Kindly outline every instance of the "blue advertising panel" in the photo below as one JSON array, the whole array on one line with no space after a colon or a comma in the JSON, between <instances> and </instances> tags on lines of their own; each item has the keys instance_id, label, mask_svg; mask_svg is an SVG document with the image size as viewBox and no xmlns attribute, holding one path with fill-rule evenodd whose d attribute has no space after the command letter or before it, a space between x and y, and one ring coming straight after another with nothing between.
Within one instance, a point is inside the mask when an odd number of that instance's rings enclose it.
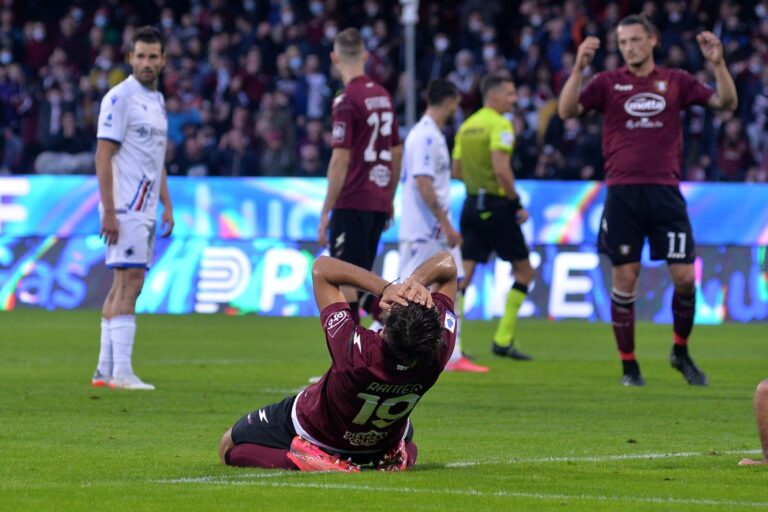
<instances>
[{"instance_id":1,"label":"blue advertising panel","mask_svg":"<svg viewBox=\"0 0 768 512\"><path fill-rule=\"evenodd\" d=\"M263 178L259 179L170 179L177 226L171 239L157 239L155 258L136 308L139 313L197 313L258 314L285 316L318 314L312 296L310 270L313 259L324 251L315 243L318 215L325 192L324 179ZM99 308L111 283L110 271L104 267L104 246L98 235L98 187L94 177L0 178L0 310L30 307L50 309ZM598 183L522 182L520 188L532 218L524 227L532 246L531 260L536 272L535 284L521 310L522 317L569 318L610 321L608 291L610 266L595 253L595 242L605 189ZM765 247L768 243L768 211L764 200L768 187L753 185L683 185L697 240L697 323L720 323L726 319L744 322L768 319L768 271ZM509 264L498 260L479 267L465 300L467 318L486 319L499 316L512 280ZM670 322L672 288L664 262L651 262L645 247L637 317L658 322ZM390 281L397 277L396 225L385 234L374 269ZM463 198L463 187L456 182L451 212L457 219Z\"/></svg>"},{"instance_id":2,"label":"blue advertising panel","mask_svg":"<svg viewBox=\"0 0 768 512\"><path fill-rule=\"evenodd\" d=\"M229 240L248 240L256 238L269 238L286 241L315 241L319 216L326 189L325 179L275 178L170 178L169 183L176 220L175 237L193 236ZM98 185L95 177L73 176L38 176L25 178L0 178L0 234L20 237L56 235L62 237L98 233ZM768 184L682 184L682 191L688 202L697 243L703 245L768 246ZM518 184L523 203L529 211L531 220L524 225L525 235L531 244L568 244L595 243L605 194L605 187L599 182L569 182L523 181ZM451 215L457 221L465 194L463 184L455 181L452 185ZM400 201L396 200L395 224L384 235L384 242L395 242L400 214Z\"/></svg>"}]
</instances>

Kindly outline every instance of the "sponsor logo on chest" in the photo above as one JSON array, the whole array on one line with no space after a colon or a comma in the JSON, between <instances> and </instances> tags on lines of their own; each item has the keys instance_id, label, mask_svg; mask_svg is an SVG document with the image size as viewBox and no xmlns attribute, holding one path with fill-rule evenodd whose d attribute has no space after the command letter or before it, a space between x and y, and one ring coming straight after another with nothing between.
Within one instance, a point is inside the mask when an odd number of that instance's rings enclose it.
<instances>
[{"instance_id":1,"label":"sponsor logo on chest","mask_svg":"<svg viewBox=\"0 0 768 512\"><path fill-rule=\"evenodd\" d=\"M659 95L647 92L643 92L631 96L624 102L624 109L626 113L634 117L646 118L657 115L664 111L666 104L665 98Z\"/></svg>"}]
</instances>

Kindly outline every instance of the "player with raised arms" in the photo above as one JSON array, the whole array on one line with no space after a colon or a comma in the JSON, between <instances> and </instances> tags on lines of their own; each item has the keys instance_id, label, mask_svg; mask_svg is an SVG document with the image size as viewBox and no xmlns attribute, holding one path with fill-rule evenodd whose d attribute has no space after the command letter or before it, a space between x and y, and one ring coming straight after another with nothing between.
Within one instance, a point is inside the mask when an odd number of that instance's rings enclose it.
<instances>
[{"instance_id":1,"label":"player with raised arms","mask_svg":"<svg viewBox=\"0 0 768 512\"><path fill-rule=\"evenodd\" d=\"M605 161L607 192L599 237L599 250L610 258L612 265L611 312L614 333L623 367L623 385L640 387L645 383L635 356L635 305L643 244L648 238L651 260L666 260L674 287L672 299L673 327L673 345L669 363L692 385L708 385L708 378L694 363L689 354L688 341L693 328L696 296L694 267L695 245L685 201L679 189L682 146L681 111L692 105L705 105L718 110L735 110L737 106L736 89L723 57L722 43L710 31L697 34L697 43L715 75L716 90L712 90L685 71L656 66L653 51L658 42L657 30L647 18L633 14L620 21L617 30L618 46L626 65L618 70L599 73L581 90L583 72L592 60L600 45L599 38L587 37L579 46L573 71L567 80L559 97L558 112L563 119L579 116L593 109L603 114L602 144Z\"/></svg>"}]
</instances>

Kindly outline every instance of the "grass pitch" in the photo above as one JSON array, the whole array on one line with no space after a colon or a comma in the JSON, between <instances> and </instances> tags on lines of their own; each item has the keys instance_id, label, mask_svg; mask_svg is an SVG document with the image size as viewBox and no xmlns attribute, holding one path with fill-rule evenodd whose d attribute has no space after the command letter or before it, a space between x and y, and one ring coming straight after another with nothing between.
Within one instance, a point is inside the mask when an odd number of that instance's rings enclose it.
<instances>
[{"instance_id":1,"label":"grass pitch","mask_svg":"<svg viewBox=\"0 0 768 512\"><path fill-rule=\"evenodd\" d=\"M139 375L159 388L151 393L92 389L88 383L98 355L99 313L92 311L62 312L16 311L0 315L0 510L334 510L676 510L747 510L768 507L768 467L737 468L739 458L754 453L759 446L750 403L754 387L767 373L768 347L765 324L696 327L691 352L710 378L709 388L691 388L667 363L672 327L646 324L638 325L638 356L648 385L644 389L619 386L620 368L608 325L573 322L520 321L521 347L537 358L528 364L494 358L487 351L494 324L467 321L463 333L465 348L492 369L487 375L445 374L412 413L420 455L416 470L400 474L312 474L222 467L215 454L220 435L242 414L289 395L326 369L329 361L317 319L205 316L140 316L134 364Z\"/></svg>"}]
</instances>

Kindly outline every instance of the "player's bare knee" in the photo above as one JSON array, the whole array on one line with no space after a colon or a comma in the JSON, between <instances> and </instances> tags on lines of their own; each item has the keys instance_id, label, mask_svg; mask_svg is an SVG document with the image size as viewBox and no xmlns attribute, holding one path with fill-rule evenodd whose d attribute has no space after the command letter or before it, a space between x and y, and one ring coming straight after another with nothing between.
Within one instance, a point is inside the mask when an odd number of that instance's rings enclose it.
<instances>
[{"instance_id":1,"label":"player's bare knee","mask_svg":"<svg viewBox=\"0 0 768 512\"><path fill-rule=\"evenodd\" d=\"M226 459L226 454L229 450L235 446L231 436L231 427L223 435L220 441L219 447L218 451L221 463L225 465L227 464Z\"/></svg>"}]
</instances>

